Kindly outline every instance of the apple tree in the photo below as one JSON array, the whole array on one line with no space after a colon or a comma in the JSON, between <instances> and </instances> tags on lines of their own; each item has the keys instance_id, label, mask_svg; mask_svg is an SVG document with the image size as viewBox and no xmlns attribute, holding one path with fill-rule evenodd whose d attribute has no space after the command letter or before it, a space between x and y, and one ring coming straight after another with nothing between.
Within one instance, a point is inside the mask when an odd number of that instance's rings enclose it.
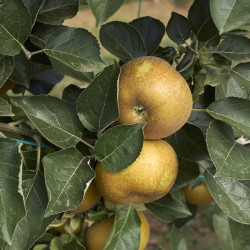
<instances>
[{"instance_id":1,"label":"apple tree","mask_svg":"<svg viewBox=\"0 0 250 250\"><path fill-rule=\"evenodd\" d=\"M170 249L188 249L182 230L186 222L195 216L196 206L186 202L182 189L188 185L194 188L200 183L205 184L220 212L213 214L213 227L222 249L248 249L250 245L250 119L250 0L194 0L187 17L174 12L167 24L149 16L140 17L128 23L119 21L108 22L108 18L120 8L125 0L90 0L86 1L72 0L0 0L0 7L0 248L4 250L51 249L85 249L85 234L90 222L98 222L115 215L115 220L104 249L138 249L140 244L141 224L137 211L148 210L171 227ZM76 209L81 202L91 181L95 178L95 167L98 160L111 172L120 172L130 166L138 157L142 149L144 124L116 125L119 114L118 98L120 69L123 64L141 56L153 56L163 59L179 72L187 82L192 93L193 103L192 113L183 127L173 134L163 139L172 146L178 157L179 169L177 178L170 192L160 199L143 204L116 205L102 198L90 209L82 213L69 212ZM63 25L64 20L75 17L81 4L88 4L95 18L100 31L97 37L84 28L74 28ZM84 88L71 84L63 89L61 98L51 95L51 91L65 76L85 83ZM100 45L110 53L108 61L100 52ZM171 46L161 43L165 34L171 41Z\"/></svg>"}]
</instances>

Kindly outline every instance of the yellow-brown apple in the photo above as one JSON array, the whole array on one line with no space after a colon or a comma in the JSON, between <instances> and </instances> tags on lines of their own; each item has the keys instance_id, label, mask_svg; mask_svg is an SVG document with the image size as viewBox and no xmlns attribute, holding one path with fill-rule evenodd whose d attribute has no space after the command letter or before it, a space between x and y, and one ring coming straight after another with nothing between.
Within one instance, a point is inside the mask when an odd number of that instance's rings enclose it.
<instances>
[{"instance_id":1,"label":"yellow-brown apple","mask_svg":"<svg viewBox=\"0 0 250 250\"><path fill-rule=\"evenodd\" d=\"M172 147L164 140L145 140L140 154L136 161L127 168L117 173L112 173L107 171L99 161L96 167L96 185L99 191L104 198L116 204L146 203L151 202L160 198L167 194L173 185L177 176L178 170L178 162L176 154Z\"/></svg>"},{"instance_id":2,"label":"yellow-brown apple","mask_svg":"<svg viewBox=\"0 0 250 250\"><path fill-rule=\"evenodd\" d=\"M182 189L184 193L185 198L188 203L194 205L204 205L208 204L213 201L213 198L208 190L206 185L203 182L203 184L196 186L192 189L188 186L187 186Z\"/></svg>"},{"instance_id":3,"label":"yellow-brown apple","mask_svg":"<svg viewBox=\"0 0 250 250\"><path fill-rule=\"evenodd\" d=\"M110 217L110 218L103 221L92 224L88 229L86 233L86 245L88 250L103 250L104 247L108 238L114 223L114 217ZM145 249L149 239L150 231L148 222L146 218L142 212L138 212L138 214L141 220L140 245L139 250L141 250Z\"/></svg>"},{"instance_id":4,"label":"yellow-brown apple","mask_svg":"<svg viewBox=\"0 0 250 250\"><path fill-rule=\"evenodd\" d=\"M76 209L70 211L70 212L79 213L89 210L92 207L100 200L101 196L101 195L96 187L95 181L93 180L89 186L84 196L82 201Z\"/></svg>"},{"instance_id":5,"label":"yellow-brown apple","mask_svg":"<svg viewBox=\"0 0 250 250\"><path fill-rule=\"evenodd\" d=\"M119 124L130 124L147 122L144 132L145 139L158 139L166 137L174 133L182 127L186 122L191 114L193 101L190 89L186 81L171 65L164 60L156 57L146 56L134 59L128 62L121 67L121 72L119 80L119 97L118 95L120 116L117 122Z\"/></svg>"}]
</instances>

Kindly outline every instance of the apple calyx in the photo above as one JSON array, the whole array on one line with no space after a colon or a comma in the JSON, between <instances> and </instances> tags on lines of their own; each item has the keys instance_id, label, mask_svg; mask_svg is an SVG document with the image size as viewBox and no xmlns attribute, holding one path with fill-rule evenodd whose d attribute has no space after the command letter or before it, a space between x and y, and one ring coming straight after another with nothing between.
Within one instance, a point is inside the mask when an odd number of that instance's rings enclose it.
<instances>
[{"instance_id":1,"label":"apple calyx","mask_svg":"<svg viewBox=\"0 0 250 250\"><path fill-rule=\"evenodd\" d=\"M141 105L136 105L133 107L134 111L134 115L141 117L139 118L147 117L147 112L143 106Z\"/></svg>"}]
</instances>

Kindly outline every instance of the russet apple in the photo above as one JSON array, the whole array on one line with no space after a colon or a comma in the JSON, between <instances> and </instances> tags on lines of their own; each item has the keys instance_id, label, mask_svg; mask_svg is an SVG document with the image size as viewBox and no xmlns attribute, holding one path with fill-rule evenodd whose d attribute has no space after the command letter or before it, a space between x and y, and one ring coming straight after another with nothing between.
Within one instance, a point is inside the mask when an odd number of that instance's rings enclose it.
<instances>
[{"instance_id":1,"label":"russet apple","mask_svg":"<svg viewBox=\"0 0 250 250\"><path fill-rule=\"evenodd\" d=\"M178 162L176 154L172 147L164 140L145 140L143 144L142 150L139 156L134 163L133 163L127 168L117 173L112 173L107 171L99 161L95 169L96 173L95 183L99 191L104 198L112 202L117 204L146 203L154 201L162 197L167 194L173 185L177 176L178 170Z\"/></svg>"},{"instance_id":2,"label":"russet apple","mask_svg":"<svg viewBox=\"0 0 250 250\"><path fill-rule=\"evenodd\" d=\"M162 59L151 56L144 56L132 60L128 62L121 67L121 71L119 79L119 93L118 97L120 116L117 122L119 124L130 124L147 122L144 132L145 139L157 139L164 138L174 133L182 127L186 122L191 114L193 101L190 89L186 81L171 65Z\"/></svg>"}]
</instances>

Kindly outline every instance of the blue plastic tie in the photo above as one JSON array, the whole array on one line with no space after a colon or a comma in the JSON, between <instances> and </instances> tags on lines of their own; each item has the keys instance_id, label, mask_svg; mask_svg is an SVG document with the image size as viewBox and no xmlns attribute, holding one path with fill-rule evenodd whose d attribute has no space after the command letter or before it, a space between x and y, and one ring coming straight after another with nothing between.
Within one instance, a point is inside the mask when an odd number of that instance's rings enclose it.
<instances>
[{"instance_id":1,"label":"blue plastic tie","mask_svg":"<svg viewBox=\"0 0 250 250\"><path fill-rule=\"evenodd\" d=\"M198 178L204 179L205 177L203 175L199 175Z\"/></svg>"},{"instance_id":2,"label":"blue plastic tie","mask_svg":"<svg viewBox=\"0 0 250 250\"><path fill-rule=\"evenodd\" d=\"M9 139L22 143L27 145L36 146L37 147L38 146L37 143L33 142L25 141L17 139L6 137L0 136L0 138ZM41 147L45 148L49 148L49 146L42 144Z\"/></svg>"}]
</instances>

